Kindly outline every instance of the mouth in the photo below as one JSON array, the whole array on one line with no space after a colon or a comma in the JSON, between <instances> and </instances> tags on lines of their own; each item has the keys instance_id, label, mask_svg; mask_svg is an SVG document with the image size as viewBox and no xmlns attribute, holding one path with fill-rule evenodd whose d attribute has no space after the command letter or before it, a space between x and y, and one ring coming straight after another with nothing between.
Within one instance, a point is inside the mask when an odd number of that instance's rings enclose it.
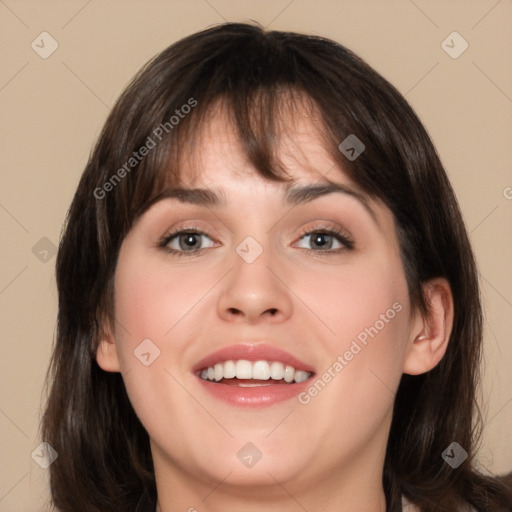
<instances>
[{"instance_id":1,"label":"mouth","mask_svg":"<svg viewBox=\"0 0 512 512\"><path fill-rule=\"evenodd\" d=\"M193 371L205 389L216 398L237 406L257 406L270 405L296 396L309 382L314 373L313 368L291 355L275 347L267 345L235 345L215 352L195 365Z\"/></svg>"}]
</instances>

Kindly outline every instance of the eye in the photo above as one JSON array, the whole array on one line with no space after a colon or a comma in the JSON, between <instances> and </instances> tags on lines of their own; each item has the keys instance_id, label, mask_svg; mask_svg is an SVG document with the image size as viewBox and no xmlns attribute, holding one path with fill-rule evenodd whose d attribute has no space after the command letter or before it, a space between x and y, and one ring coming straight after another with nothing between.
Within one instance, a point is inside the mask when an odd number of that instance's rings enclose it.
<instances>
[{"instance_id":1,"label":"eye","mask_svg":"<svg viewBox=\"0 0 512 512\"><path fill-rule=\"evenodd\" d=\"M180 230L165 236L160 242L159 246L169 252L178 256L185 255L184 253L197 253L206 248L214 246L213 240L207 235L201 231L188 229L189 230Z\"/></svg>"},{"instance_id":2,"label":"eye","mask_svg":"<svg viewBox=\"0 0 512 512\"><path fill-rule=\"evenodd\" d=\"M344 250L349 250L353 248L354 244L351 238L346 234L332 228L321 228L323 227L301 233L299 241L292 246L303 249L309 252L320 253L338 253ZM215 243L207 234L197 229L186 228L176 231L163 237L159 243L159 247L167 252L177 256L190 256L197 255L207 248L215 247Z\"/></svg>"},{"instance_id":3,"label":"eye","mask_svg":"<svg viewBox=\"0 0 512 512\"><path fill-rule=\"evenodd\" d=\"M315 252L339 252L344 249L352 249L354 245L353 241L345 234L331 228L317 228L317 229L309 231L303 234L297 243L297 247Z\"/></svg>"}]
</instances>

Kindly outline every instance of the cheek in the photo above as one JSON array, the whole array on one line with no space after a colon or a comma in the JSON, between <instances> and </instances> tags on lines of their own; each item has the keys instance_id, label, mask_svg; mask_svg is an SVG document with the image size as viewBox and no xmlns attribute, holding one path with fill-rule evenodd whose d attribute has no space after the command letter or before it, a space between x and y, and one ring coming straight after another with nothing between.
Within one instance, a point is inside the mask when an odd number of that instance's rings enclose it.
<instances>
[{"instance_id":1,"label":"cheek","mask_svg":"<svg viewBox=\"0 0 512 512\"><path fill-rule=\"evenodd\" d=\"M378 257L359 258L357 263L324 269L302 274L300 288L303 296L325 328L323 338L329 347L329 352L338 351L349 345L351 340L359 336L360 341L364 342L377 337L382 340L381 346L391 339L403 340L405 336L398 336L408 324L408 289L400 259L389 257Z\"/></svg>"},{"instance_id":2,"label":"cheek","mask_svg":"<svg viewBox=\"0 0 512 512\"><path fill-rule=\"evenodd\" d=\"M174 267L166 264L165 258L154 258L149 265L147 256L139 255L128 246L120 254L115 279L115 311L116 319L115 340L125 387L137 415L152 438L164 439L174 446L179 445L186 436L187 425L179 422L174 423L171 411L183 410L185 406L189 409L194 409L195 405L181 385L188 347L187 324L199 300L216 282L215 276ZM201 411L192 411L200 418ZM173 422L174 427L169 430L169 422Z\"/></svg>"},{"instance_id":3,"label":"cheek","mask_svg":"<svg viewBox=\"0 0 512 512\"><path fill-rule=\"evenodd\" d=\"M180 356L180 340L184 336L176 336L182 327L182 322L193 310L201 299L215 284L218 278L213 270L198 272L189 267L169 264L165 255L148 261L147 257L130 255L128 250L125 258L121 253L116 272L115 286L116 292L115 308L116 320L124 327L116 330L116 338L122 353L133 350L142 340L149 338L162 348L171 345L174 352Z\"/></svg>"},{"instance_id":4,"label":"cheek","mask_svg":"<svg viewBox=\"0 0 512 512\"><path fill-rule=\"evenodd\" d=\"M322 353L330 355L326 358L316 386L309 389L303 397L303 402L311 402L317 415L331 416L334 424L346 424L348 433L350 425L373 417L378 422L392 407L395 392L401 377L408 338L410 311L407 285L400 260L396 258L361 260L356 272L353 266L323 275L318 273L313 277L303 277L302 290L310 290L308 298L315 307L327 333L320 338ZM329 408L328 404L343 404L343 408ZM353 411L348 419L346 411Z\"/></svg>"}]
</instances>

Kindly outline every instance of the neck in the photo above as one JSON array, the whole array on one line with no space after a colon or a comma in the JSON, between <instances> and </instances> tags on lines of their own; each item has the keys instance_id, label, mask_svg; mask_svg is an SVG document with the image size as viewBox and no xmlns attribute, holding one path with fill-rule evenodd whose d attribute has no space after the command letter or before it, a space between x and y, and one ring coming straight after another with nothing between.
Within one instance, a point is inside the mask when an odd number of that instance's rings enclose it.
<instances>
[{"instance_id":1,"label":"neck","mask_svg":"<svg viewBox=\"0 0 512 512\"><path fill-rule=\"evenodd\" d=\"M196 504L192 506L184 505L165 504L166 498L162 496L162 501L158 502L156 512L224 512L234 510L243 510L249 512L260 512L264 510L268 512L295 512L313 510L318 510L313 508L318 501L318 495L308 500L304 495L297 498L287 491L283 486L281 490L282 499L269 501L261 498L265 491L260 492L258 496L234 499L219 495L214 503L207 504L208 493L201 499L194 499L187 502ZM325 512L386 512L386 503L383 491L382 494L374 497L365 496L359 499L357 503L349 499L345 500L341 499L329 500L329 507L320 509Z\"/></svg>"},{"instance_id":2,"label":"neck","mask_svg":"<svg viewBox=\"0 0 512 512\"><path fill-rule=\"evenodd\" d=\"M303 492L294 491L290 493L289 486L276 483L273 489L271 485L265 488L240 490L236 491L229 489L225 483L218 483L218 488L212 487L202 490L204 494L196 495L197 488L190 492L184 492L183 488L167 488L167 492L159 492L159 500L156 512L223 512L235 510L242 510L246 512L260 512L264 510L268 512L298 512L302 510L321 510L325 512L386 512L386 502L383 489L375 489L369 490L367 486L355 495L353 490L337 492L335 496L329 494L321 488L315 487L311 491ZM225 485L227 489L219 489Z\"/></svg>"}]
</instances>

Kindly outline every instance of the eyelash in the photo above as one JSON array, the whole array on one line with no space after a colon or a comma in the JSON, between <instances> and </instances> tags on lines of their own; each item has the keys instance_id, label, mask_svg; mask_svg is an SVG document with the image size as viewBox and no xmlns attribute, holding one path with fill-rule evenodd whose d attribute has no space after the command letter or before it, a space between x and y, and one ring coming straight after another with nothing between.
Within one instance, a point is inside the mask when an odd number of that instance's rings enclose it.
<instances>
[{"instance_id":1,"label":"eyelash","mask_svg":"<svg viewBox=\"0 0 512 512\"><path fill-rule=\"evenodd\" d=\"M353 240L348 234L331 227L322 226L312 229L306 229L302 230L298 238L300 240L309 235L316 234L323 234L333 236L345 247L333 250L329 249L324 250L320 249L315 250L302 248L308 254L312 254L316 256L321 255L327 255L338 254L345 251L350 251L354 249L355 244ZM192 227L182 228L166 235L158 242L158 247L166 252L179 257L192 257L200 255L206 248L199 249L195 251L183 251L170 248L168 244L175 238L185 234L203 235L210 238L209 235L200 229Z\"/></svg>"},{"instance_id":2,"label":"eyelash","mask_svg":"<svg viewBox=\"0 0 512 512\"><path fill-rule=\"evenodd\" d=\"M299 240L302 240L305 236L315 234L324 234L332 236L337 239L344 247L334 250L328 249L324 250L320 249L315 250L311 249L302 249L308 254L312 254L316 256L321 255L331 255L353 250L355 245L354 240L346 233L332 227L324 226L319 226L312 229L302 229L299 235Z\"/></svg>"}]
</instances>

